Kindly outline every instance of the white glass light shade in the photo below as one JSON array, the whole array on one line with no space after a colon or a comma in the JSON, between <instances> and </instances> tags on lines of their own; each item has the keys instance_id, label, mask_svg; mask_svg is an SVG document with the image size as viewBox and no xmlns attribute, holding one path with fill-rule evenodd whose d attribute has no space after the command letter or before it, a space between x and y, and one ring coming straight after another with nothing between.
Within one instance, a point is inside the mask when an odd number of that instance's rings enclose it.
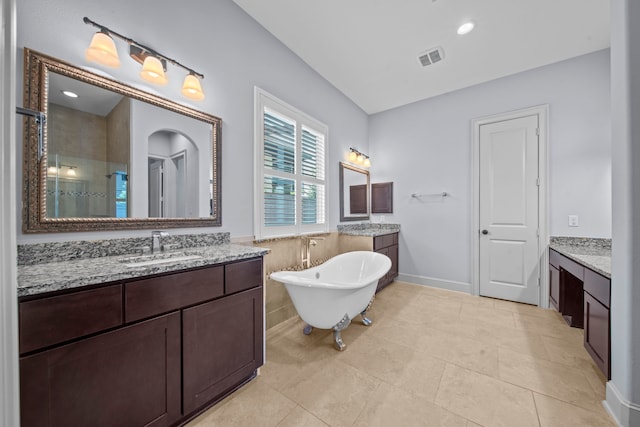
<instances>
[{"instance_id":1,"label":"white glass light shade","mask_svg":"<svg viewBox=\"0 0 640 427\"><path fill-rule=\"evenodd\" d=\"M366 167L370 167L371 165L370 159L367 156L364 160L364 166Z\"/></svg>"},{"instance_id":2,"label":"white glass light shade","mask_svg":"<svg viewBox=\"0 0 640 427\"><path fill-rule=\"evenodd\" d=\"M120 62L114 40L107 34L102 32L98 32L94 34L89 47L85 52L85 56L88 61L96 62L109 67L116 68L120 66Z\"/></svg>"},{"instance_id":3,"label":"white glass light shade","mask_svg":"<svg viewBox=\"0 0 640 427\"><path fill-rule=\"evenodd\" d=\"M140 75L143 79L152 83L160 85L165 85L168 81L164 72L163 66L161 62L158 58L151 56L147 56L144 61Z\"/></svg>"},{"instance_id":4,"label":"white glass light shade","mask_svg":"<svg viewBox=\"0 0 640 427\"><path fill-rule=\"evenodd\" d=\"M362 164L364 163L364 156L361 154L360 153L357 157L357 163Z\"/></svg>"},{"instance_id":5,"label":"white glass light shade","mask_svg":"<svg viewBox=\"0 0 640 427\"><path fill-rule=\"evenodd\" d=\"M70 167L66 173L67 176L70 176L75 177L77 175L75 170L74 169Z\"/></svg>"},{"instance_id":6,"label":"white glass light shade","mask_svg":"<svg viewBox=\"0 0 640 427\"><path fill-rule=\"evenodd\" d=\"M354 162L358 161L357 160L357 153L353 151L351 151L349 155L349 161Z\"/></svg>"},{"instance_id":7,"label":"white glass light shade","mask_svg":"<svg viewBox=\"0 0 640 427\"><path fill-rule=\"evenodd\" d=\"M185 78L182 89L182 93L185 97L196 100L201 100L205 97L199 80L196 76L192 74L188 74Z\"/></svg>"},{"instance_id":8,"label":"white glass light shade","mask_svg":"<svg viewBox=\"0 0 640 427\"><path fill-rule=\"evenodd\" d=\"M49 166L47 170L47 174L53 176L57 175L58 173L58 168L55 166Z\"/></svg>"}]
</instances>

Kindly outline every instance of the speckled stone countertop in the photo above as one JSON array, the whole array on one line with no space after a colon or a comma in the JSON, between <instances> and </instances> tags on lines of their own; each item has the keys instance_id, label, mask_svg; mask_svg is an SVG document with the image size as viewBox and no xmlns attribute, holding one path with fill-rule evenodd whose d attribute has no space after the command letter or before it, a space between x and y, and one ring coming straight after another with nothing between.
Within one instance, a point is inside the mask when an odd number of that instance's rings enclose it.
<instances>
[{"instance_id":1,"label":"speckled stone countertop","mask_svg":"<svg viewBox=\"0 0 640 427\"><path fill-rule=\"evenodd\" d=\"M357 224L341 224L337 225L337 229L340 234L359 236L363 236L374 237L388 234L397 233L400 231L400 224L372 223L359 223Z\"/></svg>"},{"instance_id":2,"label":"speckled stone countertop","mask_svg":"<svg viewBox=\"0 0 640 427\"><path fill-rule=\"evenodd\" d=\"M549 247L552 249L608 278L611 278L611 239L585 238L563 237L551 237Z\"/></svg>"},{"instance_id":3,"label":"speckled stone countertop","mask_svg":"<svg viewBox=\"0 0 640 427\"><path fill-rule=\"evenodd\" d=\"M176 259L168 263L128 266L134 264L135 258L145 260L137 254L118 255L93 257L87 256L63 260L56 259L52 262L41 261L36 263L18 265L18 296L21 297L129 279L211 265L232 261L246 259L266 254L270 250L263 248L231 244L227 242L205 246L191 246L153 255L152 257L160 257L185 256L191 259L180 260ZM83 242L80 246L86 248L92 242ZM104 241L96 241L97 245L104 244ZM72 246L75 242L68 242L67 245ZM58 246L66 246L62 243L57 243ZM94 255L96 251L88 251Z\"/></svg>"}]
</instances>

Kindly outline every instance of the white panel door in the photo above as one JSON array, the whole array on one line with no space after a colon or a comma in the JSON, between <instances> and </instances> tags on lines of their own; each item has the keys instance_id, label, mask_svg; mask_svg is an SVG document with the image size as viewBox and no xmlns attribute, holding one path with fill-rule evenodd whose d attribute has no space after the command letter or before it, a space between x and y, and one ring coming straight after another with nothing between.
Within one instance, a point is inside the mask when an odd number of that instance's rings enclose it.
<instances>
[{"instance_id":1,"label":"white panel door","mask_svg":"<svg viewBox=\"0 0 640 427\"><path fill-rule=\"evenodd\" d=\"M480 278L479 285L480 295L537 305L539 301L539 281L540 273L538 257L538 202L539 169L538 114L524 117L480 125L479 153L480 185Z\"/></svg>"}]
</instances>

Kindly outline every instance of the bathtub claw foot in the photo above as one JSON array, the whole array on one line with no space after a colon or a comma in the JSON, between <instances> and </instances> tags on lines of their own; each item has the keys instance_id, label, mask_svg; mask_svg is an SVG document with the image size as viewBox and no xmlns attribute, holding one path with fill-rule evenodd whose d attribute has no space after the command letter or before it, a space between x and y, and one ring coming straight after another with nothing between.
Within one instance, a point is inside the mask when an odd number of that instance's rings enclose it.
<instances>
[{"instance_id":1,"label":"bathtub claw foot","mask_svg":"<svg viewBox=\"0 0 640 427\"><path fill-rule=\"evenodd\" d=\"M341 337L341 331L348 327L351 322L351 320L346 312L342 319L333 327L333 331L334 343L337 350L342 351L346 348L346 346L343 341Z\"/></svg>"},{"instance_id":2,"label":"bathtub claw foot","mask_svg":"<svg viewBox=\"0 0 640 427\"><path fill-rule=\"evenodd\" d=\"M303 333L306 335L310 335L313 329L313 327L312 326L307 324L303 329Z\"/></svg>"},{"instance_id":3,"label":"bathtub claw foot","mask_svg":"<svg viewBox=\"0 0 640 427\"><path fill-rule=\"evenodd\" d=\"M363 325L368 326L369 326L372 324L372 320L366 317L366 312L362 312L364 313L361 313L362 321Z\"/></svg>"},{"instance_id":4,"label":"bathtub claw foot","mask_svg":"<svg viewBox=\"0 0 640 427\"><path fill-rule=\"evenodd\" d=\"M373 303L375 298L375 294L374 294L371 299L367 306L360 314L362 318L362 322L365 326L369 326L372 324L372 320L366 317L367 312L371 307Z\"/></svg>"},{"instance_id":5,"label":"bathtub claw foot","mask_svg":"<svg viewBox=\"0 0 640 427\"><path fill-rule=\"evenodd\" d=\"M335 331L335 329L333 333L334 339L334 344L337 350L339 351L343 351L346 347L341 337L341 331Z\"/></svg>"}]
</instances>

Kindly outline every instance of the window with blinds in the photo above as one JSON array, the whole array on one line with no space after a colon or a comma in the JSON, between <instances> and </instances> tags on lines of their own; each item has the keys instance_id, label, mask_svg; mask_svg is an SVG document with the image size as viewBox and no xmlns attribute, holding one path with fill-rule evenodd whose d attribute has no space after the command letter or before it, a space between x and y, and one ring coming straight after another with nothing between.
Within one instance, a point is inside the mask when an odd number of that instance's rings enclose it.
<instances>
[{"instance_id":1,"label":"window with blinds","mask_svg":"<svg viewBox=\"0 0 640 427\"><path fill-rule=\"evenodd\" d=\"M315 232L328 231L326 196L326 126L261 90L256 88L256 137L255 145L256 167L256 191L255 228L256 238L261 238L294 235Z\"/></svg>"}]
</instances>

